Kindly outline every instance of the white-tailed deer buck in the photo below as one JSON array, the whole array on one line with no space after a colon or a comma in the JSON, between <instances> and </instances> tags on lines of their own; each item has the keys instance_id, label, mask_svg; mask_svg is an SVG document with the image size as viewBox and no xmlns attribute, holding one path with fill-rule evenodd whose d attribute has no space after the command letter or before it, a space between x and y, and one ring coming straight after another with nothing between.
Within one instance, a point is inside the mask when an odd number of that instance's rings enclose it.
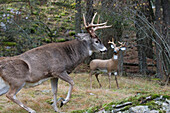
<instances>
[{"instance_id":1,"label":"white-tailed deer buck","mask_svg":"<svg viewBox=\"0 0 170 113\"><path fill-rule=\"evenodd\" d=\"M125 43L119 42L120 46L118 47L116 47L116 43L115 45L113 38L111 43L111 41L107 42L111 44L111 48L115 49L114 50L114 53L112 58L107 60L95 59L90 62L90 69L91 71L89 75L90 79L90 86L92 89L92 75L95 74L95 76L98 82L100 87L102 87L98 78L99 73L98 73L94 71L98 69L101 70L106 70L109 76L109 88L111 88L110 79L111 81L111 75L112 71L116 71L114 73L117 86L118 89L119 87L117 79L118 63L118 55L120 50L126 50L125 45Z\"/></svg>"},{"instance_id":2,"label":"white-tailed deer buck","mask_svg":"<svg viewBox=\"0 0 170 113\"><path fill-rule=\"evenodd\" d=\"M74 83L72 79L68 74L71 73L74 68L81 63L84 59L92 54L92 52L104 52L107 50L95 33L96 29L108 28L112 26L106 26L107 22L99 24L100 23L94 24L93 23L93 22L97 13L95 13L90 24L86 24L85 16L83 15L84 24L86 29L89 33L82 33L78 34L79 38L74 40L61 43L53 43L41 46L30 50L20 55L12 57L6 58L0 61L0 76L5 82L9 87L9 89L5 90L7 94L6 93L6 97L30 113L35 113L35 111L25 105L20 101L16 98L16 95L26 83L35 83L41 80L48 78L50 78L54 101L53 105L54 109L57 113L58 109L57 106L57 94L58 80L59 78L70 84L69 90L66 99L62 100L62 103L65 104L70 100L70 98Z\"/></svg>"}]
</instances>

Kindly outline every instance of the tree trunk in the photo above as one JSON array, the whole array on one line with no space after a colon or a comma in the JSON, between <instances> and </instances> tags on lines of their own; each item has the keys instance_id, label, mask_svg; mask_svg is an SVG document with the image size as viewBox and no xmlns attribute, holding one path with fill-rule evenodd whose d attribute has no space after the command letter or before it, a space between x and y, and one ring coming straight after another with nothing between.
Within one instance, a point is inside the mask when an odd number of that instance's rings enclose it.
<instances>
[{"instance_id":1,"label":"tree trunk","mask_svg":"<svg viewBox=\"0 0 170 113\"><path fill-rule=\"evenodd\" d=\"M147 53L151 53L152 47L150 43L152 43L149 38L145 35L146 34L144 33L149 34L149 31L146 29L144 28L146 27L142 22L140 19L141 18L136 17L136 27L138 31L136 35L137 41L138 56L139 66L139 72L142 74L146 75L147 70L148 72L147 63L147 56L149 56L151 55ZM150 18L148 12L148 10L147 10L149 6L148 6L149 4L147 0L142 0L144 1L136 1L138 5L139 4L143 4L140 7L140 11L146 16L149 21ZM141 15L138 11L138 14L136 15ZM150 42L149 43L149 44L146 43Z\"/></svg>"},{"instance_id":2,"label":"tree trunk","mask_svg":"<svg viewBox=\"0 0 170 113\"><path fill-rule=\"evenodd\" d=\"M138 31L136 36L137 38L137 43L138 47L137 45L138 52L138 56L139 66L139 72L142 74L146 75L147 69L146 54L145 49L146 51L146 47L144 45L144 39L141 39L145 36L144 35L143 31Z\"/></svg>"},{"instance_id":3,"label":"tree trunk","mask_svg":"<svg viewBox=\"0 0 170 113\"><path fill-rule=\"evenodd\" d=\"M75 14L75 30L76 34L79 33L81 33L81 0L76 0L76 10L77 12Z\"/></svg>"},{"instance_id":4,"label":"tree trunk","mask_svg":"<svg viewBox=\"0 0 170 113\"><path fill-rule=\"evenodd\" d=\"M156 77L160 78L161 80L163 76L163 71L162 58L161 47L162 45L160 40L158 36L156 36L156 42L158 42L154 45L156 45L156 62L157 66L156 69L157 67L157 72ZM161 19L161 0L156 0L155 2L156 10L155 15L156 23L156 27L157 31L161 33L161 28L160 30L161 26L160 27Z\"/></svg>"},{"instance_id":5,"label":"tree trunk","mask_svg":"<svg viewBox=\"0 0 170 113\"><path fill-rule=\"evenodd\" d=\"M168 29L169 31L168 27L170 27L170 13L168 11L170 10L169 6L170 8L170 4L169 0L162 0L163 15L163 29L162 30L163 36L166 42L168 47L170 47L170 42L169 33ZM164 65L165 69L164 69L166 73L164 73L168 75L170 73L170 69L169 69L170 67L170 63L167 61L170 60L166 57L166 53L168 56L168 51L165 50L168 50L163 48L164 52L163 53L163 57Z\"/></svg>"},{"instance_id":6,"label":"tree trunk","mask_svg":"<svg viewBox=\"0 0 170 113\"><path fill-rule=\"evenodd\" d=\"M94 14L93 4L93 0L86 0L86 13L87 11L86 16L86 22L89 23L90 23Z\"/></svg>"}]
</instances>

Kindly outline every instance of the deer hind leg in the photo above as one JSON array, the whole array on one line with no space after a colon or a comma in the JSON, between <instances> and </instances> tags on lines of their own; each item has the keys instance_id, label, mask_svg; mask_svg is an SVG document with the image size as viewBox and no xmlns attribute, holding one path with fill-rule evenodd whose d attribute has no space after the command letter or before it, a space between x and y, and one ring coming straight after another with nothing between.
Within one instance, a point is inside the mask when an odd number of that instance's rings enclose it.
<instances>
[{"instance_id":1,"label":"deer hind leg","mask_svg":"<svg viewBox=\"0 0 170 113\"><path fill-rule=\"evenodd\" d=\"M92 75L97 73L93 70L91 70L89 75L90 81L90 87L92 90Z\"/></svg>"},{"instance_id":2,"label":"deer hind leg","mask_svg":"<svg viewBox=\"0 0 170 113\"><path fill-rule=\"evenodd\" d=\"M51 85L52 89L54 102L53 105L55 111L58 112L57 103L57 97L58 83L58 78L53 78L49 81L51 81Z\"/></svg>"},{"instance_id":3,"label":"deer hind leg","mask_svg":"<svg viewBox=\"0 0 170 113\"><path fill-rule=\"evenodd\" d=\"M19 87L15 86L10 86L10 88L6 95L6 97L12 101L17 104L24 109L30 113L37 113L35 111L25 105L20 101L16 98L16 95L21 89L25 84L25 83L20 86Z\"/></svg>"},{"instance_id":4,"label":"deer hind leg","mask_svg":"<svg viewBox=\"0 0 170 113\"><path fill-rule=\"evenodd\" d=\"M64 72L60 74L59 77L60 79L64 80L64 81L69 83L70 86L69 89L67 96L63 102L63 104L66 104L70 99L72 91L74 85L74 81L72 79L67 73L68 72Z\"/></svg>"},{"instance_id":5,"label":"deer hind leg","mask_svg":"<svg viewBox=\"0 0 170 113\"><path fill-rule=\"evenodd\" d=\"M96 73L95 76L99 84L100 88L102 87L102 86L98 78L99 73Z\"/></svg>"}]
</instances>

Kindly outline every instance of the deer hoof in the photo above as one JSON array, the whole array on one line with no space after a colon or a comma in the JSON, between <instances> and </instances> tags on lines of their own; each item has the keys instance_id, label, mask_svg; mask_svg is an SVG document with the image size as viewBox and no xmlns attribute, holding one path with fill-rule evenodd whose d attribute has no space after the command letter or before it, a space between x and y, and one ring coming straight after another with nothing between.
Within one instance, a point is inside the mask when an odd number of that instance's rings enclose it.
<instances>
[{"instance_id":1,"label":"deer hoof","mask_svg":"<svg viewBox=\"0 0 170 113\"><path fill-rule=\"evenodd\" d=\"M65 101L65 99L61 97L62 98L60 98L56 101L61 101L60 108L64 105L63 101Z\"/></svg>"},{"instance_id":2,"label":"deer hoof","mask_svg":"<svg viewBox=\"0 0 170 113\"><path fill-rule=\"evenodd\" d=\"M61 101L60 108L64 105L63 102L64 101Z\"/></svg>"}]
</instances>

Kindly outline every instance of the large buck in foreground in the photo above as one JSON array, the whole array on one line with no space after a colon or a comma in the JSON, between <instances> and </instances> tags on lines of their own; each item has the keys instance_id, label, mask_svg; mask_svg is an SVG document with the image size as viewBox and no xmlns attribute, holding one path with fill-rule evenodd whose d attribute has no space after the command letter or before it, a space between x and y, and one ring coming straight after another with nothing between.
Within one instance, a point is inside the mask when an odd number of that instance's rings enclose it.
<instances>
[{"instance_id":1,"label":"large buck in foreground","mask_svg":"<svg viewBox=\"0 0 170 113\"><path fill-rule=\"evenodd\" d=\"M95 33L96 30L99 29L111 27L112 26L106 26L107 23L101 23L93 24L93 22L97 13L95 13L91 23L87 25L86 22L84 15L83 16L84 23L85 27L88 32L88 33L77 34L79 38L74 40L61 43L53 43L41 46L28 51L20 55L12 57L6 58L5 59L0 61L0 77L5 81L8 86L9 84L9 91L8 89L3 93L7 93L6 97L23 108L27 111L31 113L35 113L36 112L32 109L28 107L16 98L16 95L26 83L35 83L39 81L47 78L51 78L51 83L54 100L53 106L55 111L58 111L57 104L57 94L58 80L59 78L69 83L70 87L66 98L62 101L64 105L65 104L70 100L70 98L74 83L72 79L68 74L87 57L91 55L93 51L94 52L104 52L107 50Z\"/></svg>"},{"instance_id":2,"label":"large buck in foreground","mask_svg":"<svg viewBox=\"0 0 170 113\"><path fill-rule=\"evenodd\" d=\"M113 57L112 58L107 60L95 59L90 62L90 69L91 71L89 75L90 77L90 86L92 89L92 75L95 74L95 76L101 88L102 86L99 81L98 76L100 74L94 71L98 69L101 70L106 70L109 76L109 88L111 88L111 82L110 84L111 76L112 71L116 71L113 73L115 74L115 78L117 86L118 89L119 87L117 79L116 75L117 77L118 65L118 55L120 50L124 50L126 49L125 47L125 43L123 43L119 42L120 46L116 47L116 43L115 45L113 38L111 43L111 41L107 42L112 44L111 47L113 49L114 49Z\"/></svg>"}]
</instances>

